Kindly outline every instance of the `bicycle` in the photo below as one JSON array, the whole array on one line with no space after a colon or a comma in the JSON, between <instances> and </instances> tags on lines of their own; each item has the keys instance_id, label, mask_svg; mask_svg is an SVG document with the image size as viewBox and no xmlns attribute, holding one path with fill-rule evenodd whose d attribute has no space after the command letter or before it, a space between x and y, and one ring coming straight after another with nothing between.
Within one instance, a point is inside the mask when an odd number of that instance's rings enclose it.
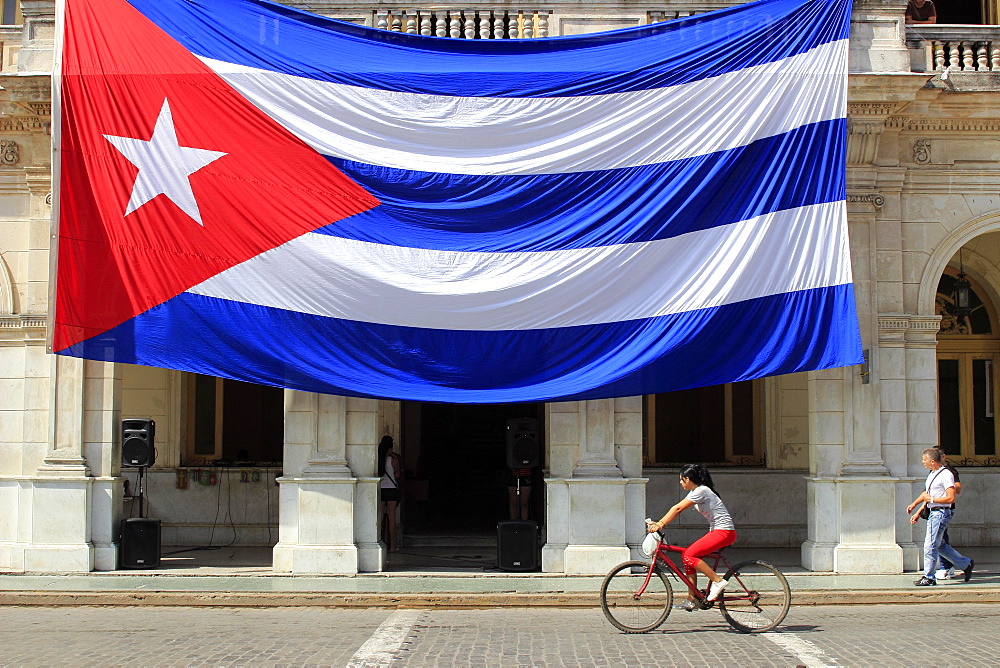
<instances>
[{"instance_id":1,"label":"bicycle","mask_svg":"<svg viewBox=\"0 0 1000 668\"><path fill-rule=\"evenodd\" d=\"M685 548L667 543L663 533L657 532L660 540L649 562L636 560L625 562L614 567L605 578L601 587L601 605L607 619L617 628L627 633L645 633L658 628L669 616L673 602L673 590L667 577L668 572L685 584L700 609L710 609L716 602L723 616L732 627L743 633L759 633L772 630L782 622L790 608L791 592L785 576L774 566L764 561L750 560L730 565L723 554L725 548L703 557L717 573L721 563L727 570L724 577L730 584L715 601L707 601L709 589L699 590L694 583L670 558L669 552L682 553Z\"/></svg>"}]
</instances>

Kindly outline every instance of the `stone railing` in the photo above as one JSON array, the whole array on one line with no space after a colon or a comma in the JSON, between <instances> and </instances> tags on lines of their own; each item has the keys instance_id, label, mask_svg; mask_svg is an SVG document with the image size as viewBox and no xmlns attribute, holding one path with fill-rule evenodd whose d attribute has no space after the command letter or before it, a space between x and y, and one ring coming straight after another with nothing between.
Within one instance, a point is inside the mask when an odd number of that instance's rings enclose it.
<instances>
[{"instance_id":1,"label":"stone railing","mask_svg":"<svg viewBox=\"0 0 1000 668\"><path fill-rule=\"evenodd\" d=\"M409 11L399 10L375 10L372 26L380 29L429 36L472 39L522 39L549 36L549 11L540 10L492 9L442 9Z\"/></svg>"},{"instance_id":2,"label":"stone railing","mask_svg":"<svg viewBox=\"0 0 1000 668\"><path fill-rule=\"evenodd\" d=\"M910 50L912 72L980 72L1000 74L1000 26L966 25L933 25L907 25L907 45Z\"/></svg>"},{"instance_id":3,"label":"stone railing","mask_svg":"<svg viewBox=\"0 0 1000 668\"><path fill-rule=\"evenodd\" d=\"M546 37L560 33L553 24L564 16L578 17L575 12L561 13L556 9L517 9L498 7L480 8L408 10L387 8L372 10L371 18L355 19L368 25L385 30L445 38L464 39L522 39ZM644 11L621 14L611 27L597 19L596 30L652 23L699 14L709 10L708 6L686 6L680 10Z\"/></svg>"}]
</instances>

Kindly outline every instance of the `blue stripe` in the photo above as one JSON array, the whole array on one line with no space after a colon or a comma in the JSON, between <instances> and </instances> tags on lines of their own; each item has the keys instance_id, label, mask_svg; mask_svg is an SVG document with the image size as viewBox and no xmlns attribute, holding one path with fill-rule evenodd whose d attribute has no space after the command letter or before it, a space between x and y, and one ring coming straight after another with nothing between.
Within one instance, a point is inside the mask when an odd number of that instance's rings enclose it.
<instances>
[{"instance_id":1,"label":"blue stripe","mask_svg":"<svg viewBox=\"0 0 1000 668\"><path fill-rule=\"evenodd\" d=\"M382 202L380 206L316 230L323 234L389 245L443 250L497 252L520 250L554 250L650 241L733 223L772 212L845 199L846 120L838 119L806 126L735 149L662 164L582 173L520 176L455 175L408 171L331 159L334 164Z\"/></svg>"},{"instance_id":2,"label":"blue stripe","mask_svg":"<svg viewBox=\"0 0 1000 668\"><path fill-rule=\"evenodd\" d=\"M425 401L476 403L566 400L638 395L860 363L862 356L852 286L844 285L762 298L715 308L650 319L593 326L509 332L441 331L343 321L185 293L105 333L65 350L61 354L174 369L314 392Z\"/></svg>"},{"instance_id":3,"label":"blue stripe","mask_svg":"<svg viewBox=\"0 0 1000 668\"><path fill-rule=\"evenodd\" d=\"M328 19L260 0L128 0L135 7L193 53L209 58L265 70L364 87L419 93L462 96L541 97L590 95L652 89L703 79L796 55L822 44L848 38L851 0L764 0L693 17L606 33L530 40L444 39L395 33ZM637 48L636 40L648 42ZM662 54L656 61L650 54Z\"/></svg>"}]
</instances>

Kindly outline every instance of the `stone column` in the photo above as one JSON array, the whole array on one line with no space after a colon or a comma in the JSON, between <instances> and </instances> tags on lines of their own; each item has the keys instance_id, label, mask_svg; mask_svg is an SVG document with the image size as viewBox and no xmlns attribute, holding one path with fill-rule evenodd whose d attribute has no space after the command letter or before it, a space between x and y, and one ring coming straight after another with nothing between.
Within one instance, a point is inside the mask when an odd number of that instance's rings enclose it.
<instances>
[{"instance_id":1,"label":"stone column","mask_svg":"<svg viewBox=\"0 0 1000 668\"><path fill-rule=\"evenodd\" d=\"M574 574L604 574L614 565L630 558L630 545L639 545L645 506L645 481L641 476L641 397L547 404L547 434L551 476L546 480L547 534L542 554L542 571Z\"/></svg>"},{"instance_id":2,"label":"stone column","mask_svg":"<svg viewBox=\"0 0 1000 668\"><path fill-rule=\"evenodd\" d=\"M926 472L922 465L922 450L939 445L937 366L936 349L940 315L926 316L909 316L906 334L905 367L907 405L906 417L908 478L901 480L897 517L901 525L899 531L900 541L907 553L906 568L913 570L921 568L924 528L922 524L910 524L905 515L905 507L922 491Z\"/></svg>"},{"instance_id":3,"label":"stone column","mask_svg":"<svg viewBox=\"0 0 1000 668\"><path fill-rule=\"evenodd\" d=\"M841 514L837 486L837 479L843 459L843 450L845 438L842 389L843 372L840 368L810 372L807 376L807 387L809 399L809 456L810 476L807 480L807 539L802 546L802 562L804 567L814 571L834 571L834 551L840 539Z\"/></svg>"},{"instance_id":4,"label":"stone column","mask_svg":"<svg viewBox=\"0 0 1000 668\"><path fill-rule=\"evenodd\" d=\"M896 481L893 513L895 521L895 535L903 555L903 568L913 570L919 559L920 547L913 541L913 529L909 523L905 509L911 499L910 495L913 479L909 474L907 463L909 459L908 399L910 395L907 367L906 335L909 324L908 316L886 316L879 317L879 349L881 396L881 435L885 459Z\"/></svg>"},{"instance_id":5,"label":"stone column","mask_svg":"<svg viewBox=\"0 0 1000 668\"><path fill-rule=\"evenodd\" d=\"M124 515L124 490L121 472L121 440L120 436L122 389L122 367L118 364L96 361L85 361L85 396L83 453L92 474L91 538L94 550L94 569L100 571L116 570L118 566L119 527Z\"/></svg>"},{"instance_id":6,"label":"stone column","mask_svg":"<svg viewBox=\"0 0 1000 668\"><path fill-rule=\"evenodd\" d=\"M62 356L50 356L49 423L49 446L43 462L31 480L27 544L23 554L23 569L30 571L87 572L94 569L95 558L91 536L91 497L93 480L83 453L85 366L84 360Z\"/></svg>"},{"instance_id":7,"label":"stone column","mask_svg":"<svg viewBox=\"0 0 1000 668\"><path fill-rule=\"evenodd\" d=\"M355 542L355 493L357 482L347 462L347 398L293 390L285 390L285 436L283 474L278 480L280 486L279 539L273 550L274 571L306 573L351 574L358 572L358 552Z\"/></svg>"},{"instance_id":8,"label":"stone column","mask_svg":"<svg viewBox=\"0 0 1000 668\"><path fill-rule=\"evenodd\" d=\"M387 547L379 543L378 506L377 446L381 436L380 417L385 418L385 410L381 404L392 403L371 399L347 398L346 403L346 450L348 464L357 481L354 499L354 525L355 543L358 553L358 571L371 572L381 571L384 567Z\"/></svg>"},{"instance_id":9,"label":"stone column","mask_svg":"<svg viewBox=\"0 0 1000 668\"><path fill-rule=\"evenodd\" d=\"M861 382L857 366L810 373L810 463L812 475L807 482L808 516L808 539L802 548L803 565L815 571L832 571L846 573L897 573L902 571L902 551L896 543L895 522L895 478L890 476L880 457L880 440L864 416L878 404L877 389Z\"/></svg>"}]
</instances>

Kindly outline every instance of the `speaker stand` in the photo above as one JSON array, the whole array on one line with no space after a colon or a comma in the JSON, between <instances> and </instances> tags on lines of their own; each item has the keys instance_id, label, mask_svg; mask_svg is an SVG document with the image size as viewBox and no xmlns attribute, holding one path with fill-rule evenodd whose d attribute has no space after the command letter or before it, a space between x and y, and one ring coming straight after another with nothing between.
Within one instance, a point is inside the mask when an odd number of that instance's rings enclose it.
<instances>
[{"instance_id":1,"label":"speaker stand","mask_svg":"<svg viewBox=\"0 0 1000 668\"><path fill-rule=\"evenodd\" d=\"M521 518L521 483L520 476L516 474L516 508L515 519L519 520L523 518Z\"/></svg>"},{"instance_id":2,"label":"speaker stand","mask_svg":"<svg viewBox=\"0 0 1000 668\"><path fill-rule=\"evenodd\" d=\"M145 482L145 467L139 467L137 481L137 492L139 508L138 509L138 514L139 518L144 518L144 504Z\"/></svg>"}]
</instances>

